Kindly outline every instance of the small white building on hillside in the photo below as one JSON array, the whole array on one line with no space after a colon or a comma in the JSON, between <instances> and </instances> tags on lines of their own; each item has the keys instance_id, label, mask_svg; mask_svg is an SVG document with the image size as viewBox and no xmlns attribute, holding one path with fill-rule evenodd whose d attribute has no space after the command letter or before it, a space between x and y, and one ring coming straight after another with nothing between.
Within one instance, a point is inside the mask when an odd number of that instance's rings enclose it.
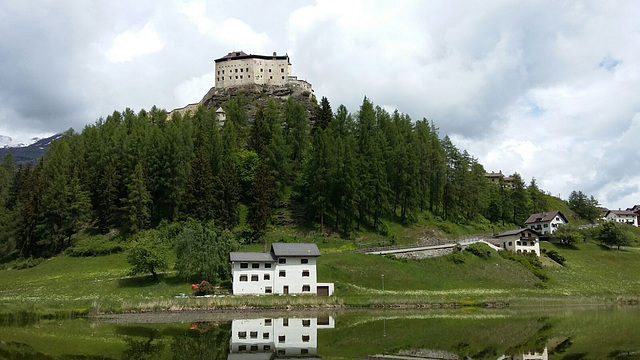
<instances>
[{"instance_id":1,"label":"small white building on hillside","mask_svg":"<svg viewBox=\"0 0 640 360\"><path fill-rule=\"evenodd\" d=\"M559 211L552 211L548 212L545 212L533 214L525 221L525 226L531 229L535 230L540 234L546 236L552 235L557 229L560 226L568 223L568 221L564 215Z\"/></svg>"},{"instance_id":2,"label":"small white building on hillside","mask_svg":"<svg viewBox=\"0 0 640 360\"><path fill-rule=\"evenodd\" d=\"M604 218L605 221L610 221L614 222L627 224L629 225L638 226L638 214L630 210L608 210L605 215Z\"/></svg>"},{"instance_id":3,"label":"small white building on hillside","mask_svg":"<svg viewBox=\"0 0 640 360\"><path fill-rule=\"evenodd\" d=\"M329 296L333 294L334 283L317 283L316 259L320 256L320 252L315 243L272 243L270 252L266 253L260 252L230 252L233 292L235 294L316 294L322 296Z\"/></svg>"},{"instance_id":4,"label":"small white building on hillside","mask_svg":"<svg viewBox=\"0 0 640 360\"><path fill-rule=\"evenodd\" d=\"M534 230L526 228L520 228L522 229L510 230L496 236L498 242L503 249L520 254L534 253L538 256L540 256L539 238L539 234Z\"/></svg>"}]
</instances>

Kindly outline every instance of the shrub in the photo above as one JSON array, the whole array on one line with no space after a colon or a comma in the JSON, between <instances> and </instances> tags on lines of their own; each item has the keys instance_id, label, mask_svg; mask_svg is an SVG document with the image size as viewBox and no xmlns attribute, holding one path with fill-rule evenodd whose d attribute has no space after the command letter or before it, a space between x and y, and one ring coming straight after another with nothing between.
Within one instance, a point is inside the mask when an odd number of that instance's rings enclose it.
<instances>
[{"instance_id":1,"label":"shrub","mask_svg":"<svg viewBox=\"0 0 640 360\"><path fill-rule=\"evenodd\" d=\"M548 281L549 277L543 270L542 264L538 258L535 254L529 253L526 255L515 254L515 253L508 251L500 251L499 253L503 258L519 263L533 273L537 277L544 282Z\"/></svg>"},{"instance_id":2,"label":"shrub","mask_svg":"<svg viewBox=\"0 0 640 360\"><path fill-rule=\"evenodd\" d=\"M457 250L455 251L447 257L448 260L453 262L456 264L462 264L466 262L466 260L463 252Z\"/></svg>"},{"instance_id":3,"label":"shrub","mask_svg":"<svg viewBox=\"0 0 640 360\"><path fill-rule=\"evenodd\" d=\"M562 265L564 265L564 262L567 260L555 250L550 250L546 252L546 254L549 258Z\"/></svg>"},{"instance_id":4,"label":"shrub","mask_svg":"<svg viewBox=\"0 0 640 360\"><path fill-rule=\"evenodd\" d=\"M465 251L467 251L482 259L489 259L491 256L492 251L489 247L488 245L481 243L476 243L470 245L466 247Z\"/></svg>"},{"instance_id":5,"label":"shrub","mask_svg":"<svg viewBox=\"0 0 640 360\"><path fill-rule=\"evenodd\" d=\"M168 261L169 248L155 230L148 230L137 234L134 241L129 249L127 253L127 261L131 267L130 270L130 275L134 275L142 273L150 273L153 277L154 281L158 281L157 272L161 270L166 269Z\"/></svg>"},{"instance_id":6,"label":"shrub","mask_svg":"<svg viewBox=\"0 0 640 360\"><path fill-rule=\"evenodd\" d=\"M201 283L194 287L194 295L197 296L211 295L215 293L216 292L216 288L207 281L203 280Z\"/></svg>"},{"instance_id":7,"label":"shrub","mask_svg":"<svg viewBox=\"0 0 640 360\"><path fill-rule=\"evenodd\" d=\"M42 258L34 258L30 257L28 258L23 258L15 260L7 265L6 268L11 269L19 270L31 268L36 266L40 264L43 260Z\"/></svg>"},{"instance_id":8,"label":"shrub","mask_svg":"<svg viewBox=\"0 0 640 360\"><path fill-rule=\"evenodd\" d=\"M99 235L100 236L85 237L79 239L70 247L64 252L69 256L76 257L87 257L112 254L124 251L126 246L105 236Z\"/></svg>"}]
</instances>

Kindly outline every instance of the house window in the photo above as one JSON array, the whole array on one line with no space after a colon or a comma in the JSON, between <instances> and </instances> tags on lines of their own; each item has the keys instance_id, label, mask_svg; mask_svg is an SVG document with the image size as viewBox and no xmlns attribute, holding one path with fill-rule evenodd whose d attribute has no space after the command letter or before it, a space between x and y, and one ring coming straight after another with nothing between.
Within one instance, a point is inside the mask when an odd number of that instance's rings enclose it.
<instances>
[{"instance_id":1,"label":"house window","mask_svg":"<svg viewBox=\"0 0 640 360\"><path fill-rule=\"evenodd\" d=\"M238 337L242 339L246 339L247 336L246 331L240 331L242 332L238 332Z\"/></svg>"},{"instance_id":2,"label":"house window","mask_svg":"<svg viewBox=\"0 0 640 360\"><path fill-rule=\"evenodd\" d=\"M248 263L241 263L240 266L241 269L245 269L248 268Z\"/></svg>"},{"instance_id":3,"label":"house window","mask_svg":"<svg viewBox=\"0 0 640 360\"><path fill-rule=\"evenodd\" d=\"M270 350L271 349L270 345L264 345L263 348L263 350Z\"/></svg>"},{"instance_id":4,"label":"house window","mask_svg":"<svg viewBox=\"0 0 640 360\"><path fill-rule=\"evenodd\" d=\"M301 264L308 264L308 259L304 258L302 259L301 260Z\"/></svg>"},{"instance_id":5,"label":"house window","mask_svg":"<svg viewBox=\"0 0 640 360\"><path fill-rule=\"evenodd\" d=\"M286 258L279 258L278 260L279 264L286 264Z\"/></svg>"},{"instance_id":6,"label":"house window","mask_svg":"<svg viewBox=\"0 0 640 360\"><path fill-rule=\"evenodd\" d=\"M272 292L272 287L268 286L269 287L265 287L265 293L267 294L271 294ZM267 325L266 322L265 325ZM270 323L269 324L270 326Z\"/></svg>"},{"instance_id":7,"label":"house window","mask_svg":"<svg viewBox=\"0 0 640 360\"><path fill-rule=\"evenodd\" d=\"M307 355L309 352L309 350L307 349L301 349L301 354L303 355Z\"/></svg>"},{"instance_id":8,"label":"house window","mask_svg":"<svg viewBox=\"0 0 640 360\"><path fill-rule=\"evenodd\" d=\"M548 224L544 224L543 226L544 228L548 228L549 227Z\"/></svg>"},{"instance_id":9,"label":"house window","mask_svg":"<svg viewBox=\"0 0 640 360\"><path fill-rule=\"evenodd\" d=\"M268 332L264 332L263 335L263 339L269 339L269 334Z\"/></svg>"},{"instance_id":10,"label":"house window","mask_svg":"<svg viewBox=\"0 0 640 360\"><path fill-rule=\"evenodd\" d=\"M307 319L303 319L302 322L303 327L310 327L311 320Z\"/></svg>"},{"instance_id":11,"label":"house window","mask_svg":"<svg viewBox=\"0 0 640 360\"><path fill-rule=\"evenodd\" d=\"M283 321L283 326L288 326L289 324L289 320L288 318L284 318Z\"/></svg>"},{"instance_id":12,"label":"house window","mask_svg":"<svg viewBox=\"0 0 640 360\"><path fill-rule=\"evenodd\" d=\"M285 349L278 349L277 352L278 355L281 356L285 356L286 354L286 353Z\"/></svg>"},{"instance_id":13,"label":"house window","mask_svg":"<svg viewBox=\"0 0 640 360\"><path fill-rule=\"evenodd\" d=\"M302 277L309 277L309 270L303 270L302 273Z\"/></svg>"},{"instance_id":14,"label":"house window","mask_svg":"<svg viewBox=\"0 0 640 360\"><path fill-rule=\"evenodd\" d=\"M240 275L239 281L244 282L248 281L248 276L246 275Z\"/></svg>"},{"instance_id":15,"label":"house window","mask_svg":"<svg viewBox=\"0 0 640 360\"><path fill-rule=\"evenodd\" d=\"M271 268L272 264L270 263L266 263L265 262L264 267L267 269Z\"/></svg>"},{"instance_id":16,"label":"house window","mask_svg":"<svg viewBox=\"0 0 640 360\"><path fill-rule=\"evenodd\" d=\"M253 339L257 339L258 333L257 331L251 331L250 334L250 338Z\"/></svg>"},{"instance_id":17,"label":"house window","mask_svg":"<svg viewBox=\"0 0 640 360\"><path fill-rule=\"evenodd\" d=\"M302 291L305 292L310 292L310 285L303 285L302 287Z\"/></svg>"},{"instance_id":18,"label":"house window","mask_svg":"<svg viewBox=\"0 0 640 360\"><path fill-rule=\"evenodd\" d=\"M259 268L259 263L252 263L252 268L256 269Z\"/></svg>"},{"instance_id":19,"label":"house window","mask_svg":"<svg viewBox=\"0 0 640 360\"><path fill-rule=\"evenodd\" d=\"M309 342L310 338L310 336L308 335L302 335L302 342Z\"/></svg>"},{"instance_id":20,"label":"house window","mask_svg":"<svg viewBox=\"0 0 640 360\"><path fill-rule=\"evenodd\" d=\"M285 337L284 335L280 335L279 337L278 335L278 342L280 343L284 343L285 341Z\"/></svg>"},{"instance_id":21,"label":"house window","mask_svg":"<svg viewBox=\"0 0 640 360\"><path fill-rule=\"evenodd\" d=\"M257 351L258 349L258 345L251 345L250 350L253 351Z\"/></svg>"},{"instance_id":22,"label":"house window","mask_svg":"<svg viewBox=\"0 0 640 360\"><path fill-rule=\"evenodd\" d=\"M270 280L270 274L264 274L264 280Z\"/></svg>"},{"instance_id":23,"label":"house window","mask_svg":"<svg viewBox=\"0 0 640 360\"><path fill-rule=\"evenodd\" d=\"M508 245L511 246L512 246L512 242L509 242Z\"/></svg>"},{"instance_id":24,"label":"house window","mask_svg":"<svg viewBox=\"0 0 640 360\"><path fill-rule=\"evenodd\" d=\"M246 351L247 347L246 349L246 345L240 345L238 349L238 351Z\"/></svg>"},{"instance_id":25,"label":"house window","mask_svg":"<svg viewBox=\"0 0 640 360\"><path fill-rule=\"evenodd\" d=\"M251 274L251 281L257 281L259 280L259 276L257 274L253 274L252 276Z\"/></svg>"},{"instance_id":26,"label":"house window","mask_svg":"<svg viewBox=\"0 0 640 360\"><path fill-rule=\"evenodd\" d=\"M286 277L286 271L284 270L280 270L279 273L279 277Z\"/></svg>"},{"instance_id":27,"label":"house window","mask_svg":"<svg viewBox=\"0 0 640 360\"><path fill-rule=\"evenodd\" d=\"M272 319L265 319L264 322L265 326L271 326L272 324Z\"/></svg>"}]
</instances>

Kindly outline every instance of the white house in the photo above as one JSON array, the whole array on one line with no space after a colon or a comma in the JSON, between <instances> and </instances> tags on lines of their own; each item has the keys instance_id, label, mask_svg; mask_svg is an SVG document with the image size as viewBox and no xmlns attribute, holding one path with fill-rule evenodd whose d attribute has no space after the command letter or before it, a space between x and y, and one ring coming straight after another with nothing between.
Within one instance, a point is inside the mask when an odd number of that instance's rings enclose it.
<instances>
[{"instance_id":1,"label":"white house","mask_svg":"<svg viewBox=\"0 0 640 360\"><path fill-rule=\"evenodd\" d=\"M274 355L278 357L296 357L313 358L317 353L318 339L317 335L318 329L327 329L334 328L334 319L330 316L323 317L299 318L279 318L237 319L232 321L231 330L230 348L228 360L253 358L258 359L272 359Z\"/></svg>"},{"instance_id":2,"label":"white house","mask_svg":"<svg viewBox=\"0 0 640 360\"><path fill-rule=\"evenodd\" d=\"M547 236L553 234L557 229L560 226L568 223L568 221L564 215L559 211L554 211L550 212L545 212L533 214L525 221L525 226L530 229L536 230L539 234Z\"/></svg>"},{"instance_id":3,"label":"white house","mask_svg":"<svg viewBox=\"0 0 640 360\"><path fill-rule=\"evenodd\" d=\"M538 256L540 256L539 238L539 233L535 230L524 228L513 230L507 231L496 236L498 242L502 248L519 254L534 253Z\"/></svg>"},{"instance_id":4,"label":"white house","mask_svg":"<svg viewBox=\"0 0 640 360\"><path fill-rule=\"evenodd\" d=\"M315 243L272 243L270 252L266 253L258 252L230 252L230 257L232 276L233 294L315 294L323 296L333 295L334 283L317 283L316 259L320 256L320 252Z\"/></svg>"},{"instance_id":5,"label":"white house","mask_svg":"<svg viewBox=\"0 0 640 360\"><path fill-rule=\"evenodd\" d=\"M610 221L632 225L638 227L638 214L630 210L608 210L604 217L604 221Z\"/></svg>"}]
</instances>

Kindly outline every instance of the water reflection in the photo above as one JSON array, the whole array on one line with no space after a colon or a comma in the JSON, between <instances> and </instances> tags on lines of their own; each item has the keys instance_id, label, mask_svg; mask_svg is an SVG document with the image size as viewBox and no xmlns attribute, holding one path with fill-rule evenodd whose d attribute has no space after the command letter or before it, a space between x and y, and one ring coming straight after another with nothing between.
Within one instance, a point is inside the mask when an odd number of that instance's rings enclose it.
<instances>
[{"instance_id":1,"label":"water reflection","mask_svg":"<svg viewBox=\"0 0 640 360\"><path fill-rule=\"evenodd\" d=\"M231 336L228 360L243 359L270 359L278 357L300 357L317 358L318 336L318 329L334 329L334 320L332 316L312 318L277 318L243 319L233 320L231 326Z\"/></svg>"}]
</instances>

